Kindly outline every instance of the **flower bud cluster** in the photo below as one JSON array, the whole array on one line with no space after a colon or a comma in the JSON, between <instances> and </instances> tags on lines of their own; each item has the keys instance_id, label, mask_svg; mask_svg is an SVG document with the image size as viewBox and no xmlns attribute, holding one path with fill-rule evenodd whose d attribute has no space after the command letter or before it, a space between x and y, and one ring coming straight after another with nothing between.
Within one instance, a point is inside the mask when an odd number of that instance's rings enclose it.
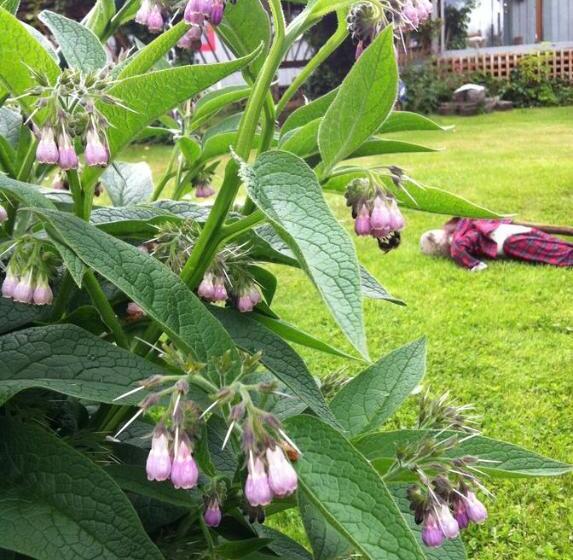
<instances>
[{"instance_id":1,"label":"flower bud cluster","mask_svg":"<svg viewBox=\"0 0 573 560\"><path fill-rule=\"evenodd\" d=\"M53 86L46 80L41 80L40 85L30 89L23 95L38 97L36 104L36 111L44 111L46 116L42 128L37 132L38 140L36 151L36 159L38 163L48 165L58 165L63 171L76 170L79 166L78 148L83 145L85 152L85 161L88 166L105 167L109 162L110 157L106 131L109 125L107 120L96 107L96 102L114 105L121 105L119 101L106 93L111 84L109 77L109 68L104 68L96 73L85 74L73 69L64 70Z\"/></svg>"},{"instance_id":2,"label":"flower bud cluster","mask_svg":"<svg viewBox=\"0 0 573 560\"><path fill-rule=\"evenodd\" d=\"M198 295L205 300L214 303L224 303L230 300L233 301L235 307L242 313L252 312L257 305L262 302L262 295L254 279L249 275L243 272L234 281L232 276L226 271L217 270L218 267L212 267L205 275L198 288Z\"/></svg>"},{"instance_id":3,"label":"flower bud cluster","mask_svg":"<svg viewBox=\"0 0 573 560\"><path fill-rule=\"evenodd\" d=\"M352 215L355 221L355 231L358 236L372 236L378 240L380 246L383 251L388 244L387 250L393 248L391 240L397 238L399 245L400 233L405 228L405 221L395 198L378 185L373 185L368 179L355 179L348 187L345 195L348 206L352 208Z\"/></svg>"},{"instance_id":4,"label":"flower bud cluster","mask_svg":"<svg viewBox=\"0 0 573 560\"><path fill-rule=\"evenodd\" d=\"M412 29L416 29L430 18L432 14L432 2L429 0L406 0L401 7L399 14L398 20L406 30Z\"/></svg>"},{"instance_id":5,"label":"flower bud cluster","mask_svg":"<svg viewBox=\"0 0 573 560\"><path fill-rule=\"evenodd\" d=\"M358 59L365 50L384 27L386 20L383 13L371 3L362 2L354 5L351 9L347 18L347 27L353 41L356 45L356 59Z\"/></svg>"},{"instance_id":6,"label":"flower bud cluster","mask_svg":"<svg viewBox=\"0 0 573 560\"><path fill-rule=\"evenodd\" d=\"M46 244L33 238L22 238L16 245L7 267L6 272L1 288L2 297L16 302L40 306L51 305L54 297L49 282L55 271L54 255L48 251L44 251Z\"/></svg>"}]
</instances>

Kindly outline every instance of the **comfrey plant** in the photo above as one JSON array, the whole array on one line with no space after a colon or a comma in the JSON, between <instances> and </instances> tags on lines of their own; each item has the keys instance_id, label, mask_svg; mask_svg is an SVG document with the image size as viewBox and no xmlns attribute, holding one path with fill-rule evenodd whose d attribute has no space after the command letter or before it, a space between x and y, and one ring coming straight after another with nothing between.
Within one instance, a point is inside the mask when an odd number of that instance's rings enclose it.
<instances>
[{"instance_id":1,"label":"comfrey plant","mask_svg":"<svg viewBox=\"0 0 573 560\"><path fill-rule=\"evenodd\" d=\"M431 151L426 147L387 137L388 132L441 129L429 119L394 109L398 80L395 47L405 26L415 26L430 14L429 2L384 0L310 0L287 25L280 0L98 1L83 23L46 11L40 17L50 35L42 39L14 17L19 2L0 2L0 283L0 422L1 516L7 529L0 532L0 548L41 560L76 558L174 559L179 558L343 558L351 555L380 560L421 560L435 557L434 546L451 560L466 558L460 532L471 523L485 523L493 476L524 477L567 473L570 466L480 435L468 408L423 393L417 426L391 431L384 425L419 386L425 370L425 340L415 341L382 358L370 359L364 325L362 298L377 299L381 305L399 304L360 263L351 237L329 210L324 192L344 194L352 210L357 235L374 237L385 252L396 247L408 231L403 209L488 218L499 215L439 189L422 185L386 160L391 153ZM282 320L274 310L277 266L301 269L355 350L351 356ZM338 89L284 116L289 99L351 33L360 53L355 66ZM295 41L331 11L337 13L339 27L278 100L271 92L276 73ZM351 381L332 375L320 385L290 343L366 365ZM229 61L211 64L180 65L178 45L196 48L209 26L231 55ZM112 60L107 42L123 24L133 19L159 34L147 45ZM145 139L160 136L171 148L163 176L155 182L147 163L120 160L125 147L136 153ZM312 552L279 530L276 513L293 508L300 514ZM242 72L243 85L223 87L220 81Z\"/></svg>"}]
</instances>

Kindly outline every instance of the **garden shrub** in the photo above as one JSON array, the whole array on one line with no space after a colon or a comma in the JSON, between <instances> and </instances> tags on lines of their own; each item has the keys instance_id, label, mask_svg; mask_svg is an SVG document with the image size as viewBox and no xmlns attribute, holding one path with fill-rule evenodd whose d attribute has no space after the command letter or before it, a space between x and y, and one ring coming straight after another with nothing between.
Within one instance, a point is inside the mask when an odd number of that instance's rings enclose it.
<instances>
[{"instance_id":1,"label":"garden shrub","mask_svg":"<svg viewBox=\"0 0 573 560\"><path fill-rule=\"evenodd\" d=\"M469 407L420 389L426 369L426 340L415 340L384 357L368 347L362 299L377 299L380 305L402 305L360 263L351 238L330 212L324 192L344 194L354 217L356 234L369 237L385 252L396 249L407 230L401 208L479 218L496 218L496 213L440 189L422 186L387 159L392 153L430 151L423 146L387 138L387 132L443 129L428 118L394 109L398 84L393 27L386 19L387 3L314 0L286 27L280 0L269 0L267 10L259 0L190 0L179 13L176 4L129 0L117 11L114 1L99 0L83 24L48 10L40 16L58 46L58 52L17 20L18 1L2 0L0 10L0 75L2 86L0 117L0 255L2 290L0 305L0 482L0 549L41 560L88 558L141 560L188 558L311 559L311 553L291 537L264 526L265 518L290 508L299 510L315 558L336 558L352 552L374 560L423 560L436 557L432 547L451 560L466 558L460 531L487 520L485 477L557 476L572 471L570 466L482 435ZM293 112L278 129L277 123L293 89L276 102L269 91L282 59L298 36L337 9L336 38L294 83L299 86L350 31L359 39L358 60L339 88ZM302 270L354 350L352 356L280 319L272 308L278 281L270 264ZM364 370L348 383L326 382L327 398L292 343L364 363ZM212 25L236 59L211 65L165 65L164 56L176 46L196 49L206 25ZM121 161L122 149L160 131L175 141L164 176L155 183L148 164ZM145 48L111 62L102 43L132 18L158 35ZM409 397L419 400L419 417L408 429L388 431L387 423ZM428 1L404 5L404 20L428 15ZM234 72L243 72L245 85L212 88ZM215 194L211 179L218 166L225 166L223 183ZM221 110L245 100L245 109L219 120ZM105 189L113 205L97 206L94 196ZM366 165L364 158L384 154L383 165ZM237 197L243 186L248 196L242 205ZM197 203L216 194L214 204Z\"/></svg>"}]
</instances>

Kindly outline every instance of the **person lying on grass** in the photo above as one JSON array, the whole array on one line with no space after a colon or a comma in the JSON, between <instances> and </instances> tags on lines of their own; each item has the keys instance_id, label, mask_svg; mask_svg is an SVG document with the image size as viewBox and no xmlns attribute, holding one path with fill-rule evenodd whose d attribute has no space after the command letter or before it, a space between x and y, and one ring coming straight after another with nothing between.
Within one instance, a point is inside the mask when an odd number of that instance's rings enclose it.
<instances>
[{"instance_id":1,"label":"person lying on grass","mask_svg":"<svg viewBox=\"0 0 573 560\"><path fill-rule=\"evenodd\" d=\"M534 263L540 263L563 267L573 267L573 244L533 227L511 223L511 220L476 220L461 218L454 218L445 224L443 228L429 231L423 234L420 241L420 246L423 253L432 256L444 256L452 258L459 265L473 272L478 272L487 268L483 259L509 258Z\"/></svg>"}]
</instances>

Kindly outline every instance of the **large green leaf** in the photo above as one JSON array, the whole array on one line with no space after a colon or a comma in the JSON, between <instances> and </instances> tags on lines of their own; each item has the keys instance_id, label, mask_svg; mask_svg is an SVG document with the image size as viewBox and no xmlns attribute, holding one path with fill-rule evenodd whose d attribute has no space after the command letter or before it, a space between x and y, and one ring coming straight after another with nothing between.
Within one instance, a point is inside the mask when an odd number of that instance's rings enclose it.
<instances>
[{"instance_id":1,"label":"large green leaf","mask_svg":"<svg viewBox=\"0 0 573 560\"><path fill-rule=\"evenodd\" d=\"M388 117L381 127L378 129L377 134L381 134L408 131L433 131L440 130L444 131L451 130L452 127L444 127L438 124L427 117L415 113L404 111L393 111Z\"/></svg>"},{"instance_id":2,"label":"large green leaf","mask_svg":"<svg viewBox=\"0 0 573 560\"><path fill-rule=\"evenodd\" d=\"M32 328L0 337L0 361L3 365L0 371L0 405L22 390L35 387L49 389L76 397L100 402L113 403L114 399L136 386L136 382L151 376L165 372L162 368L88 333L75 325L65 324ZM130 404L137 404L145 395L144 391L126 399L121 403Z\"/></svg>"},{"instance_id":3,"label":"large green leaf","mask_svg":"<svg viewBox=\"0 0 573 560\"><path fill-rule=\"evenodd\" d=\"M260 323L238 312L212 307L212 311L230 334L237 345L249 353L262 352L261 361L290 391L304 402L327 423L337 426L337 422L325 401L313 377L301 357L279 336L275 334Z\"/></svg>"},{"instance_id":4,"label":"large green leaf","mask_svg":"<svg viewBox=\"0 0 573 560\"><path fill-rule=\"evenodd\" d=\"M18 145L20 135L20 131L23 120L21 114L5 107L0 107L0 136L4 137L4 138L13 149L16 149Z\"/></svg>"},{"instance_id":5,"label":"large green leaf","mask_svg":"<svg viewBox=\"0 0 573 560\"><path fill-rule=\"evenodd\" d=\"M373 134L377 131L386 119L394 104L397 92L398 74L396 58L394 50L393 27L389 25L373 42L366 50L345 79L322 121L319 132L319 147L327 171L354 152Z\"/></svg>"},{"instance_id":6,"label":"large green leaf","mask_svg":"<svg viewBox=\"0 0 573 560\"><path fill-rule=\"evenodd\" d=\"M116 13L115 0L97 0L95 4L82 23L96 35L101 39L105 37L106 31L111 20Z\"/></svg>"},{"instance_id":7,"label":"large green leaf","mask_svg":"<svg viewBox=\"0 0 573 560\"><path fill-rule=\"evenodd\" d=\"M144 203L150 198L153 192L153 180L150 166L146 162L132 163L117 161L108 167L102 176L101 180L107 191L114 206L127 206Z\"/></svg>"},{"instance_id":8,"label":"large green leaf","mask_svg":"<svg viewBox=\"0 0 573 560\"><path fill-rule=\"evenodd\" d=\"M310 122L323 117L326 112L338 94L338 89L334 89L323 96L304 105L293 112L286 120L281 129L281 135L283 136L294 129L302 127Z\"/></svg>"},{"instance_id":9,"label":"large green leaf","mask_svg":"<svg viewBox=\"0 0 573 560\"><path fill-rule=\"evenodd\" d=\"M515 445L482 436L478 436L464 441L447 455L452 457L475 456L490 462L480 464L479 468L491 476L505 478L551 476L557 476L573 471L573 466L540 455ZM364 454L381 473L385 473L393 461L398 447L419 441L428 435L428 431L416 430L402 430L369 434L355 439L355 444L359 451ZM444 439L456 434L454 432L431 432L439 439Z\"/></svg>"},{"instance_id":10,"label":"large green leaf","mask_svg":"<svg viewBox=\"0 0 573 560\"><path fill-rule=\"evenodd\" d=\"M294 540L280 532L264 525L259 525L255 527L260 537L270 539L271 542L266 546L280 558L291 560L312 560L312 557L306 549Z\"/></svg>"},{"instance_id":11,"label":"large green leaf","mask_svg":"<svg viewBox=\"0 0 573 560\"><path fill-rule=\"evenodd\" d=\"M462 539L459 537L452 540L448 539L438 548L433 548L423 547L423 551L427 560L466 560L467 556ZM421 538L422 526L415 523L415 519L411 512L407 495L409 485L399 484L390 484L388 488L400 510L407 521L413 532L417 535L421 543Z\"/></svg>"},{"instance_id":12,"label":"large green leaf","mask_svg":"<svg viewBox=\"0 0 573 560\"><path fill-rule=\"evenodd\" d=\"M331 526L326 520L320 511L310 500L306 495L303 489L298 492L298 504L304 527L312 548L315 560L336 560L347 555L351 547L350 542Z\"/></svg>"},{"instance_id":13,"label":"large green leaf","mask_svg":"<svg viewBox=\"0 0 573 560\"><path fill-rule=\"evenodd\" d=\"M20 4L20 0L0 0L0 6L12 14L16 14L18 10Z\"/></svg>"},{"instance_id":14,"label":"large green leaf","mask_svg":"<svg viewBox=\"0 0 573 560\"><path fill-rule=\"evenodd\" d=\"M301 488L312 503L324 516L333 527L352 543L353 547L367 558L374 560L423 560L424 556L416 538L404 520L382 479L368 462L340 433L313 417L304 415L286 420L287 430L303 454L296 464Z\"/></svg>"},{"instance_id":15,"label":"large green leaf","mask_svg":"<svg viewBox=\"0 0 573 560\"><path fill-rule=\"evenodd\" d=\"M323 119L316 119L301 127L293 130L283 136L279 144L279 148L304 158L311 156L318 153L318 140L319 128Z\"/></svg>"},{"instance_id":16,"label":"large green leaf","mask_svg":"<svg viewBox=\"0 0 573 560\"><path fill-rule=\"evenodd\" d=\"M371 273L362 266L360 266L362 292L363 296L370 299L387 301L399 305L404 306L405 304L403 301L391 295L378 281Z\"/></svg>"},{"instance_id":17,"label":"large green leaf","mask_svg":"<svg viewBox=\"0 0 573 560\"><path fill-rule=\"evenodd\" d=\"M14 16L4 9L0 7L0 79L13 95L21 95L29 88L36 85L35 81L31 74L30 69L43 74L53 83L61 71L59 67L44 48ZM31 102L25 100L26 105L31 106Z\"/></svg>"},{"instance_id":18,"label":"large green leaf","mask_svg":"<svg viewBox=\"0 0 573 560\"><path fill-rule=\"evenodd\" d=\"M353 244L347 233L337 221L326 203L315 175L304 161L286 152L273 151L261 155L252 168L243 165L249 195L282 235L317 288L341 328L353 345L366 359L368 355L363 319L359 268Z\"/></svg>"},{"instance_id":19,"label":"large green leaf","mask_svg":"<svg viewBox=\"0 0 573 560\"><path fill-rule=\"evenodd\" d=\"M35 322L48 319L51 311L51 306L45 307L36 306L14 302L12 299L0 298L0 334L11 332L29 324Z\"/></svg>"},{"instance_id":20,"label":"large green leaf","mask_svg":"<svg viewBox=\"0 0 573 560\"><path fill-rule=\"evenodd\" d=\"M350 155L348 159L367 157L390 154L403 153L417 153L432 152L439 151L433 148L422 145L398 140L391 140L380 138L371 138Z\"/></svg>"},{"instance_id":21,"label":"large green leaf","mask_svg":"<svg viewBox=\"0 0 573 560\"><path fill-rule=\"evenodd\" d=\"M0 533L0 546L40 560L72 560L94 558L105 560L161 560L163 556L148 537L127 498L109 476L89 459L40 427L17 422L7 417L0 419L2 438L0 446L0 523L3 529Z\"/></svg>"},{"instance_id":22,"label":"large green leaf","mask_svg":"<svg viewBox=\"0 0 573 560\"><path fill-rule=\"evenodd\" d=\"M197 297L176 275L154 258L144 254L135 247L109 235L73 216L44 209L40 215L49 223L57 235L59 241L65 244L88 266L115 285L144 310L146 314L159 323L171 338L191 352L196 359L204 363L211 363L214 358L221 358L226 352L231 352L233 368L239 367L238 356L230 338L217 320L213 318Z\"/></svg>"},{"instance_id":23,"label":"large green leaf","mask_svg":"<svg viewBox=\"0 0 573 560\"><path fill-rule=\"evenodd\" d=\"M155 236L157 232L157 226L169 222L181 222L182 218L173 214L167 210L153 206L132 206L119 208L109 207L104 207L98 208L91 213L90 222L105 232L115 236L126 236L130 235L139 236L143 236L148 239Z\"/></svg>"},{"instance_id":24,"label":"large green leaf","mask_svg":"<svg viewBox=\"0 0 573 560\"><path fill-rule=\"evenodd\" d=\"M193 116L193 122L201 121L202 122L216 114L228 105L239 102L247 98L250 94L252 88L244 86L227 86L227 87L209 92L198 101L195 106Z\"/></svg>"},{"instance_id":25,"label":"large green leaf","mask_svg":"<svg viewBox=\"0 0 573 560\"><path fill-rule=\"evenodd\" d=\"M167 31L163 33L135 54L122 66L117 79L124 79L145 73L157 63L161 59L162 59L187 31L189 27L186 23L182 21Z\"/></svg>"},{"instance_id":26,"label":"large green leaf","mask_svg":"<svg viewBox=\"0 0 573 560\"><path fill-rule=\"evenodd\" d=\"M185 66L152 72L128 78L120 81L109 90L109 94L120 100L124 106L99 103L98 108L110 123L108 137L111 154L114 158L126 145L150 124L171 109L227 76L247 65L259 51L255 51L246 57L229 62L217 64ZM94 182L101 173L101 169L91 168L85 171L84 176L88 184Z\"/></svg>"},{"instance_id":27,"label":"large green leaf","mask_svg":"<svg viewBox=\"0 0 573 560\"><path fill-rule=\"evenodd\" d=\"M90 73L102 69L107 63L107 55L97 36L87 28L79 23L66 17L50 11L46 10L41 13L39 18L52 32L68 65L85 73Z\"/></svg>"},{"instance_id":28,"label":"large green leaf","mask_svg":"<svg viewBox=\"0 0 573 560\"><path fill-rule=\"evenodd\" d=\"M341 389L330 403L331 409L342 426L353 436L376 429L393 415L420 382L425 374L426 360L426 339L420 339L412 343L396 350L384 357L354 378Z\"/></svg>"},{"instance_id":29,"label":"large green leaf","mask_svg":"<svg viewBox=\"0 0 573 560\"><path fill-rule=\"evenodd\" d=\"M263 53L267 52L271 39L271 27L269 15L263 6L260 0L242 0L235 3L227 3L223 20L217 28L217 32L226 44L236 56L243 57L252 52L263 42ZM250 77L255 77L262 66L265 58L260 51L249 67Z\"/></svg>"},{"instance_id":30,"label":"large green leaf","mask_svg":"<svg viewBox=\"0 0 573 560\"><path fill-rule=\"evenodd\" d=\"M55 205L47 198L42 194L38 186L14 180L0 174L0 192L15 199L26 206L31 207L46 208L55 209Z\"/></svg>"},{"instance_id":31,"label":"large green leaf","mask_svg":"<svg viewBox=\"0 0 573 560\"><path fill-rule=\"evenodd\" d=\"M438 188L419 184L407 179L403 179L403 185L407 192L402 188L396 186L390 177L380 176L380 180L396 197L402 207L425 212L473 218L487 218L494 219L503 217L503 214L492 211L470 201L460 196ZM357 169L329 179L322 185L325 191L340 193L344 193L349 183L355 179L367 177L363 170Z\"/></svg>"}]
</instances>

